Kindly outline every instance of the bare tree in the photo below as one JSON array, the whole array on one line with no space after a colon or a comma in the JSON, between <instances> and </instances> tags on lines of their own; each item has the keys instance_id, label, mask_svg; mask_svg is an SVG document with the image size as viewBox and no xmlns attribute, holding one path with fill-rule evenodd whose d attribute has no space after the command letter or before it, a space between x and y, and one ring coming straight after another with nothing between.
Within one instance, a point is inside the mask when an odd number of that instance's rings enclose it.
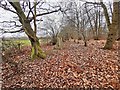
<instances>
[{"instance_id":1,"label":"bare tree","mask_svg":"<svg viewBox=\"0 0 120 90\"><path fill-rule=\"evenodd\" d=\"M87 26L88 22L88 18L86 16L86 12L84 6L83 8L81 2L70 1L66 6L67 9L65 10L68 10L63 13L67 16L65 18L69 19L66 21L70 23L67 24L71 24L69 25L73 27L77 30L78 34L78 40L81 40L81 37L83 37L84 45L87 46L85 33L84 33L86 28L85 27Z\"/></svg>"},{"instance_id":2,"label":"bare tree","mask_svg":"<svg viewBox=\"0 0 120 90\"><path fill-rule=\"evenodd\" d=\"M119 2L116 2L113 0L113 10L112 21L110 21L110 19L107 7L103 2L104 1L100 0L100 2L96 3L98 2L93 3L95 2L88 2L86 3L92 4L96 4L102 7L104 12L105 20L106 18L107 27L109 31L106 43L104 47L104 49L111 49L112 48L116 38L116 34L118 29L119 23L118 24L119 20Z\"/></svg>"},{"instance_id":3,"label":"bare tree","mask_svg":"<svg viewBox=\"0 0 120 90\"><path fill-rule=\"evenodd\" d=\"M89 31L93 39L94 38L96 40L98 40L100 36L103 32L102 30L105 29L102 27L104 27L106 22L102 21L104 20L102 7L98 4L92 4L94 5L88 4L91 2L88 3L87 1L84 6L86 8L87 18L88 16L89 27L90 25ZM107 33L107 30L106 31Z\"/></svg>"},{"instance_id":4,"label":"bare tree","mask_svg":"<svg viewBox=\"0 0 120 90\"><path fill-rule=\"evenodd\" d=\"M44 23L44 25L46 29L46 30L51 37L52 38L51 41L52 45L55 45L57 42L57 38L59 34L61 28L61 24L59 20L55 19L55 16L54 19L49 17L47 17Z\"/></svg>"},{"instance_id":5,"label":"bare tree","mask_svg":"<svg viewBox=\"0 0 120 90\"><path fill-rule=\"evenodd\" d=\"M119 20L119 2L116 2L113 0L113 12L112 19L112 23L110 23L109 16L108 16L106 7L103 3L102 1L101 4L102 8L103 6L105 16L106 18L107 23L109 31L107 41L104 47L104 49L111 49L112 48L116 38L116 34L119 28L118 29L119 25L119 22L118 24Z\"/></svg>"},{"instance_id":6,"label":"bare tree","mask_svg":"<svg viewBox=\"0 0 120 90\"><path fill-rule=\"evenodd\" d=\"M55 10L45 12L36 14L34 15L32 12L33 8L37 6L35 5L40 5L41 7L40 2L39 0L37 3L36 3L31 7L30 8L31 3L29 2L27 2L27 4L22 10L22 5L21 5L19 0L15 0L17 1L15 3L14 0L9 1L9 0L8 1L9 3L14 9L14 10L8 7L8 3L4 1L5 3L4 5L1 0L0 5L0 7L4 8L4 9L12 12L16 14L18 17L24 31L28 37L31 43L32 49L31 57L34 58L38 57L43 58L47 57L46 56L44 52L42 50L40 46L39 40L38 37L37 38L35 31L36 33L36 30L34 31L31 26L30 22L38 16L46 15L51 13L58 12L61 8L56 7L58 8ZM29 10L28 14L26 15L24 11L27 6L28 6ZM30 17L31 12L34 16L32 17Z\"/></svg>"}]
</instances>

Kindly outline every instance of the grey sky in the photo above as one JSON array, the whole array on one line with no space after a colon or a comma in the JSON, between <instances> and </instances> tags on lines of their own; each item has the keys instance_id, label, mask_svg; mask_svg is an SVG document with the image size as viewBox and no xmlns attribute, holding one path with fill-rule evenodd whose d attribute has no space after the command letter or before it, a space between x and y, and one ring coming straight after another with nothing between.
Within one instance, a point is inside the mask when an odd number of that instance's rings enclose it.
<instances>
[{"instance_id":1,"label":"grey sky","mask_svg":"<svg viewBox=\"0 0 120 90\"><path fill-rule=\"evenodd\" d=\"M15 20L15 18L14 17L17 17L17 15L13 14L12 12L7 11L1 8L0 8L0 13L1 15L0 15L0 22L2 22L2 21L10 21L10 20ZM10 37L10 36L24 36L25 34L22 33L21 35L20 33L16 33L16 34L3 34L8 37L9 36ZM57 4L58 1L60 1L60 0L45 0L46 2L55 3ZM58 17L57 17L57 14L48 15L51 17L52 16L52 17L55 17L59 19L60 18L58 14ZM98 1L98 0L86 0L87 1L91 2L91 1ZM103 0L104 2L107 2L112 0ZM3 23L2 24L0 24L0 28L2 28L2 27L4 24ZM43 25L42 22L38 24L40 24L41 27ZM76 0L76 1L85 1L85 0ZM35 0L30 0L31 2ZM56 16L53 16L53 15L56 15ZM70 0L71 2L72 0ZM18 22L19 25L19 22ZM16 1L16 0L15 0ZM62 1L62 0L61 0ZM116 0L117 1L117 0ZM46 6L45 6L46 7ZM41 18L41 17L40 17ZM42 18L43 19L43 18ZM1 36L0 37L1 37Z\"/></svg>"}]
</instances>

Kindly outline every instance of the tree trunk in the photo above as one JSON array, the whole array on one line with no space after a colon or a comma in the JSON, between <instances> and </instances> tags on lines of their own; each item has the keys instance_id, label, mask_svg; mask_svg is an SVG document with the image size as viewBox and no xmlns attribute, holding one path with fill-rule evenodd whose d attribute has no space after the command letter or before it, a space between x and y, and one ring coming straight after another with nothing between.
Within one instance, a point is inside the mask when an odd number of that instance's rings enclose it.
<instances>
[{"instance_id":1,"label":"tree trunk","mask_svg":"<svg viewBox=\"0 0 120 90\"><path fill-rule=\"evenodd\" d=\"M54 48L55 49L62 49L62 38L61 37L57 37L57 42Z\"/></svg>"},{"instance_id":2,"label":"tree trunk","mask_svg":"<svg viewBox=\"0 0 120 90\"><path fill-rule=\"evenodd\" d=\"M34 30L35 34L37 34L37 30L36 17L36 5L37 1L35 0L34 1Z\"/></svg>"},{"instance_id":3,"label":"tree trunk","mask_svg":"<svg viewBox=\"0 0 120 90\"><path fill-rule=\"evenodd\" d=\"M84 46L87 47L87 41L85 36L83 32L82 33L84 44Z\"/></svg>"},{"instance_id":4,"label":"tree trunk","mask_svg":"<svg viewBox=\"0 0 120 90\"><path fill-rule=\"evenodd\" d=\"M116 39L116 34L118 29L119 23L118 25L119 17L119 13L118 15L119 9L119 3L118 2L114 2L113 5L113 10L112 23L109 28L109 31L107 41L104 47L104 49L111 49L112 48L114 43Z\"/></svg>"},{"instance_id":5,"label":"tree trunk","mask_svg":"<svg viewBox=\"0 0 120 90\"><path fill-rule=\"evenodd\" d=\"M52 38L51 43L53 44L51 45L56 45L57 41L57 36L53 35Z\"/></svg>"},{"instance_id":6,"label":"tree trunk","mask_svg":"<svg viewBox=\"0 0 120 90\"><path fill-rule=\"evenodd\" d=\"M111 49L112 48L115 41L116 31L113 26L112 24L111 27L109 31L106 43L104 47L104 49Z\"/></svg>"},{"instance_id":7,"label":"tree trunk","mask_svg":"<svg viewBox=\"0 0 120 90\"><path fill-rule=\"evenodd\" d=\"M119 22L117 34L117 40L120 40L120 0L119 2Z\"/></svg>"},{"instance_id":8,"label":"tree trunk","mask_svg":"<svg viewBox=\"0 0 120 90\"><path fill-rule=\"evenodd\" d=\"M31 43L32 49L31 58L34 59L38 57L42 58L43 60L46 56L42 50L40 46L39 40L36 35L32 28L31 27L30 23L29 22L25 22L23 26L25 27L25 31L28 36ZM27 32L30 31L32 32Z\"/></svg>"},{"instance_id":9,"label":"tree trunk","mask_svg":"<svg viewBox=\"0 0 120 90\"><path fill-rule=\"evenodd\" d=\"M32 49L31 58L34 59L38 57L42 58L43 60L46 56L42 50L40 46L39 40L36 35L32 28L31 27L30 23L28 22L24 22L23 26L25 27L25 31L28 36L31 43ZM28 32L29 31L31 32Z\"/></svg>"},{"instance_id":10,"label":"tree trunk","mask_svg":"<svg viewBox=\"0 0 120 90\"><path fill-rule=\"evenodd\" d=\"M31 43L32 49L31 58L33 59L39 57L44 59L46 56L42 50L40 46L39 40L36 35L30 24L30 22L26 16L24 12L23 12L21 7L19 1L17 2L9 2L14 8L16 11L19 18L19 20L23 27L24 31L29 38L29 39Z\"/></svg>"},{"instance_id":11,"label":"tree trunk","mask_svg":"<svg viewBox=\"0 0 120 90\"><path fill-rule=\"evenodd\" d=\"M31 58L33 59L39 57L43 59L46 57L45 53L43 52L40 46L39 39L38 38L34 39L30 38L29 39L31 42L32 49Z\"/></svg>"}]
</instances>

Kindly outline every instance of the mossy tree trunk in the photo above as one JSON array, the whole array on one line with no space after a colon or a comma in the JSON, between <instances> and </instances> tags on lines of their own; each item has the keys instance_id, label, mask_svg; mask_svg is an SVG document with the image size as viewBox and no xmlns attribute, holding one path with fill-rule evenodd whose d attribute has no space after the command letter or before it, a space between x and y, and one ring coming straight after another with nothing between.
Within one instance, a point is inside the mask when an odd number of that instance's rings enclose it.
<instances>
[{"instance_id":1,"label":"mossy tree trunk","mask_svg":"<svg viewBox=\"0 0 120 90\"><path fill-rule=\"evenodd\" d=\"M45 53L43 52L40 46L39 40L36 36L36 40L31 38L29 38L31 42L32 47L31 58L33 59L39 57L43 59L46 57Z\"/></svg>"},{"instance_id":2,"label":"mossy tree trunk","mask_svg":"<svg viewBox=\"0 0 120 90\"><path fill-rule=\"evenodd\" d=\"M32 28L30 24L30 22L28 18L26 16L24 12L23 12L21 7L19 1L15 2L9 2L13 7L16 11L19 18L19 20L23 27L24 31L29 38L29 39L31 43L32 49L32 54L31 55L32 59L37 58L35 57L45 58L46 56L42 50L40 46L39 40L36 35L36 34Z\"/></svg>"},{"instance_id":3,"label":"mossy tree trunk","mask_svg":"<svg viewBox=\"0 0 120 90\"><path fill-rule=\"evenodd\" d=\"M114 43L116 39L116 34L118 29L119 23L118 25L119 19L119 12L118 14L119 10L119 3L117 2L113 2L113 10L112 23L109 27L109 31L108 36L106 43L104 47L104 49L111 49L112 48Z\"/></svg>"}]
</instances>

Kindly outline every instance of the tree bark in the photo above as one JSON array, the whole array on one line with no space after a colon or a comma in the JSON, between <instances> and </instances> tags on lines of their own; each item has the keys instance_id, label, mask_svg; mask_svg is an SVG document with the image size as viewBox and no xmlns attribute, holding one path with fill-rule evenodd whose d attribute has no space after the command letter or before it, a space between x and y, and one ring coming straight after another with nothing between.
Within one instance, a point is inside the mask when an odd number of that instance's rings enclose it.
<instances>
[{"instance_id":1,"label":"tree bark","mask_svg":"<svg viewBox=\"0 0 120 90\"><path fill-rule=\"evenodd\" d=\"M31 58L33 59L39 57L44 59L46 56L42 50L40 46L39 40L36 35L30 24L30 22L27 18L23 11L22 10L21 6L20 5L19 1L17 2L9 2L13 7L16 11L19 18L19 20L23 27L24 31L27 35L31 43L32 49Z\"/></svg>"},{"instance_id":2,"label":"tree bark","mask_svg":"<svg viewBox=\"0 0 120 90\"><path fill-rule=\"evenodd\" d=\"M54 48L55 49L62 49L62 38L61 37L57 37L57 42Z\"/></svg>"},{"instance_id":3,"label":"tree bark","mask_svg":"<svg viewBox=\"0 0 120 90\"><path fill-rule=\"evenodd\" d=\"M85 36L83 32L82 33L84 44L84 46L87 47L87 41Z\"/></svg>"},{"instance_id":4,"label":"tree bark","mask_svg":"<svg viewBox=\"0 0 120 90\"><path fill-rule=\"evenodd\" d=\"M103 9L106 21L108 29L109 30L110 30L110 26L111 26L110 20L108 12L106 5L102 2L100 3Z\"/></svg>"},{"instance_id":5,"label":"tree bark","mask_svg":"<svg viewBox=\"0 0 120 90\"><path fill-rule=\"evenodd\" d=\"M37 34L37 30L36 17L36 6L37 2L38 1L34 0L34 30L35 34Z\"/></svg>"},{"instance_id":6,"label":"tree bark","mask_svg":"<svg viewBox=\"0 0 120 90\"><path fill-rule=\"evenodd\" d=\"M117 34L117 40L120 40L120 0L119 2L119 22Z\"/></svg>"},{"instance_id":7,"label":"tree bark","mask_svg":"<svg viewBox=\"0 0 120 90\"><path fill-rule=\"evenodd\" d=\"M36 40L35 40L31 38L28 39L31 41L32 49L31 58L33 59L39 57L43 59L47 57L46 56L44 52L42 50L40 46L39 40L36 36Z\"/></svg>"},{"instance_id":8,"label":"tree bark","mask_svg":"<svg viewBox=\"0 0 120 90\"><path fill-rule=\"evenodd\" d=\"M52 45L57 45L55 44L59 41L57 41L57 37L58 36L54 35L53 34L52 39L51 41Z\"/></svg>"},{"instance_id":9,"label":"tree bark","mask_svg":"<svg viewBox=\"0 0 120 90\"><path fill-rule=\"evenodd\" d=\"M113 5L113 10L112 23L109 27L109 31L108 36L106 43L104 47L104 49L111 49L112 48L114 43L116 39L116 34L118 29L119 23L118 25L119 19L119 13L118 15L119 9L119 3L118 2L114 2Z\"/></svg>"}]
</instances>

